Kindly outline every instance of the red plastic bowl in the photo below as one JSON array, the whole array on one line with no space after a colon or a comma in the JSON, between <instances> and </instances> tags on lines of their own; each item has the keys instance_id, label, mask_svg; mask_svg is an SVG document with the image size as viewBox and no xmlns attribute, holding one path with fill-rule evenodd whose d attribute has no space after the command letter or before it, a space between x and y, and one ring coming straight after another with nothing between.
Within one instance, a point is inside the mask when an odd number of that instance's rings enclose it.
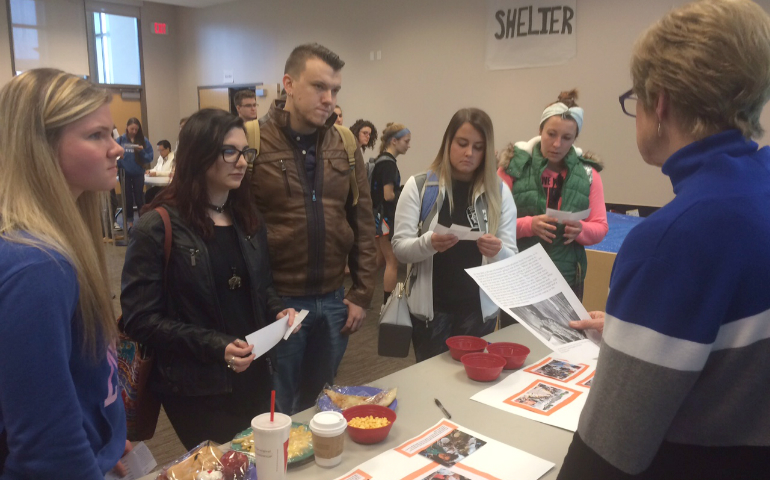
<instances>
[{"instance_id":1,"label":"red plastic bowl","mask_svg":"<svg viewBox=\"0 0 770 480\"><path fill-rule=\"evenodd\" d=\"M506 364L506 360L498 355L490 353L470 353L463 356L461 360L465 368L468 377L477 381L492 381L498 378L503 369Z\"/></svg>"},{"instance_id":2,"label":"red plastic bowl","mask_svg":"<svg viewBox=\"0 0 770 480\"><path fill-rule=\"evenodd\" d=\"M483 352L489 342L478 337L470 336L454 336L447 339L446 343L449 348L450 354L452 358L459 361L463 355L470 353Z\"/></svg>"},{"instance_id":3,"label":"red plastic bowl","mask_svg":"<svg viewBox=\"0 0 770 480\"><path fill-rule=\"evenodd\" d=\"M371 416L380 418L385 417L390 423L383 427L372 429L364 429L353 427L348 425L347 430L352 440L361 444L374 444L383 441L389 433L397 417L395 412L386 407L375 405L360 405L345 409L342 413L345 418L348 422L354 418Z\"/></svg>"},{"instance_id":4,"label":"red plastic bowl","mask_svg":"<svg viewBox=\"0 0 770 480\"><path fill-rule=\"evenodd\" d=\"M521 368L530 352L529 348L520 344L508 342L498 342L490 344L487 348L488 352L498 355L504 358L507 362L504 369L509 370Z\"/></svg>"}]
</instances>

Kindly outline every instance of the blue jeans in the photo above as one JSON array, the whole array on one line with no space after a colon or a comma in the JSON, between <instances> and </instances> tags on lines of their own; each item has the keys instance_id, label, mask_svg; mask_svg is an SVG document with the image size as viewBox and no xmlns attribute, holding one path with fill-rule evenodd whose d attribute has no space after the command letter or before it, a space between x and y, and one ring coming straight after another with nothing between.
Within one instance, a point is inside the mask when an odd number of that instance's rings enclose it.
<instances>
[{"instance_id":1,"label":"blue jeans","mask_svg":"<svg viewBox=\"0 0 770 480\"><path fill-rule=\"evenodd\" d=\"M140 212L145 203L144 198L144 192L143 192L145 181L144 175L138 176L132 176L126 175L125 178L125 193L124 191L126 209L124 212L124 226L133 225L134 221L133 210L135 204L139 213Z\"/></svg>"},{"instance_id":2,"label":"blue jeans","mask_svg":"<svg viewBox=\"0 0 770 480\"><path fill-rule=\"evenodd\" d=\"M339 332L347 323L348 309L344 302L344 286L335 291L321 295L313 296L283 297L284 305L299 312L302 308L310 312L303 322L299 332L291 335L288 340L280 342L276 348L277 359L276 374L274 378L277 408L283 413L290 415L312 407L327 382L331 386L347 346L348 337Z\"/></svg>"}]
</instances>

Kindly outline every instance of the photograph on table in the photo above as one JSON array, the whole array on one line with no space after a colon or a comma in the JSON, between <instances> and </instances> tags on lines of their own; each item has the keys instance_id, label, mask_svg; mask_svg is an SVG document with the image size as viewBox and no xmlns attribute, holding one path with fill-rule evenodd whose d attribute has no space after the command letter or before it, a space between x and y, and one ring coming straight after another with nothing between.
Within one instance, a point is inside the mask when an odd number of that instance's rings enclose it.
<instances>
[{"instance_id":1,"label":"photograph on table","mask_svg":"<svg viewBox=\"0 0 770 480\"><path fill-rule=\"evenodd\" d=\"M587 338L584 332L569 327L569 321L577 321L581 319L572 307L563 293L559 293L549 298L529 305L509 307L515 318L525 323L535 330L550 343L556 345L561 345L585 339Z\"/></svg>"},{"instance_id":2,"label":"photograph on table","mask_svg":"<svg viewBox=\"0 0 770 480\"><path fill-rule=\"evenodd\" d=\"M470 478L462 475L460 473L454 472L446 468L442 467L437 471L432 473L427 476L422 478L421 480L471 480Z\"/></svg>"},{"instance_id":3,"label":"photograph on table","mask_svg":"<svg viewBox=\"0 0 770 480\"><path fill-rule=\"evenodd\" d=\"M578 382L576 382L577 385L582 386L587 388L591 388L593 379L595 374L595 371L594 371L584 379Z\"/></svg>"},{"instance_id":4,"label":"photograph on table","mask_svg":"<svg viewBox=\"0 0 770 480\"><path fill-rule=\"evenodd\" d=\"M338 480L371 480L372 476L359 469L357 470Z\"/></svg>"},{"instance_id":5,"label":"photograph on table","mask_svg":"<svg viewBox=\"0 0 770 480\"><path fill-rule=\"evenodd\" d=\"M487 443L459 430L455 430L449 434L439 439L420 452L419 454L439 464L450 467L461 461L481 448L481 447Z\"/></svg>"},{"instance_id":6,"label":"photograph on table","mask_svg":"<svg viewBox=\"0 0 770 480\"><path fill-rule=\"evenodd\" d=\"M569 382L577 377L587 370L589 366L586 364L574 363L549 357L544 360L524 370L530 373L554 379L563 382Z\"/></svg>"},{"instance_id":7,"label":"photograph on table","mask_svg":"<svg viewBox=\"0 0 770 480\"><path fill-rule=\"evenodd\" d=\"M547 416L551 415L576 399L581 393L581 392L562 386L543 381L536 381L520 392L506 399L504 403L514 406L522 408L532 412Z\"/></svg>"}]
</instances>

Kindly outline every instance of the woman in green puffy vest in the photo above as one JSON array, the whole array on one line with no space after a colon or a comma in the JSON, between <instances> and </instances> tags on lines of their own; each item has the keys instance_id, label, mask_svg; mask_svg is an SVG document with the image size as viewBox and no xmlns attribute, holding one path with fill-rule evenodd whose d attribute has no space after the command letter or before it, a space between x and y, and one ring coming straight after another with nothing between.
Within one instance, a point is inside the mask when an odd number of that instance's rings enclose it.
<instances>
[{"instance_id":1,"label":"woman in green puffy vest","mask_svg":"<svg viewBox=\"0 0 770 480\"><path fill-rule=\"evenodd\" d=\"M602 182L599 172L603 166L573 145L583 126L583 109L576 105L577 90L560 93L557 101L545 108L540 121L540 135L527 142L518 142L502 153L498 174L511 189L517 208L517 243L522 251L538 243L542 245L577 296L582 301L583 287L587 266L585 247L601 242L608 230ZM590 208L588 215L584 220L564 220L560 222L552 216L546 214L546 208L568 212L582 212Z\"/></svg>"}]
</instances>

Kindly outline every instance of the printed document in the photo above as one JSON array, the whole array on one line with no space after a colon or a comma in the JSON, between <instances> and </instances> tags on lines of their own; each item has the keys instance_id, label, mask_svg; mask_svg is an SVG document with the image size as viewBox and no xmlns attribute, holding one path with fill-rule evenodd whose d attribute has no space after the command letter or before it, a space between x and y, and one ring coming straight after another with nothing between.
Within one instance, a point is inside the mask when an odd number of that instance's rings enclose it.
<instances>
[{"instance_id":1,"label":"printed document","mask_svg":"<svg viewBox=\"0 0 770 480\"><path fill-rule=\"evenodd\" d=\"M600 335L594 330L583 331L574 329L569 326L569 321L586 319L590 318L587 312L541 245L538 244L520 253L499 262L466 270L486 294L502 309L518 321L548 347L563 356L567 356L572 359L594 359L598 357Z\"/></svg>"}]
</instances>

